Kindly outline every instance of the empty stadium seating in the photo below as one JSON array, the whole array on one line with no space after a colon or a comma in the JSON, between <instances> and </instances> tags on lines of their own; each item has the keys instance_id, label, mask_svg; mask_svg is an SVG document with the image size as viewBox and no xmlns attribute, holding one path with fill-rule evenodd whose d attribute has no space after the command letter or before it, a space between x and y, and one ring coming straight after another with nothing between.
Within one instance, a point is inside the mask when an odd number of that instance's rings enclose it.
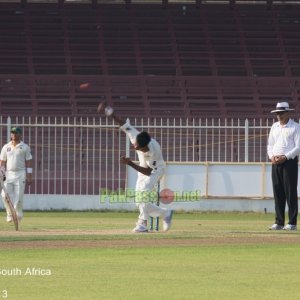
<instances>
[{"instance_id":1,"label":"empty stadium seating","mask_svg":"<svg viewBox=\"0 0 300 300\"><path fill-rule=\"evenodd\" d=\"M83 4L11 3L0 2L0 106L2 115L57 115L92 116L99 101L106 100L126 116L147 117L192 117L196 118L213 117L266 117L279 99L286 98L296 109L300 95L299 80L300 70L299 45L300 4L286 5L243 4L231 6L227 4L209 5L175 4L164 6L156 4L99 4L93 5ZM80 84L90 82L89 88L80 89Z\"/></svg>"}]
</instances>

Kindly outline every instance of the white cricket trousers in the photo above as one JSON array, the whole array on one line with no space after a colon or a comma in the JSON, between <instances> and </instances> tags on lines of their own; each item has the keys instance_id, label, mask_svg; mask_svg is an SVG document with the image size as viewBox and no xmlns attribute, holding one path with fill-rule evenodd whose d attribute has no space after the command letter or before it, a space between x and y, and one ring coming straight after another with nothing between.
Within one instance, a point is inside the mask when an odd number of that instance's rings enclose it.
<instances>
[{"instance_id":1,"label":"white cricket trousers","mask_svg":"<svg viewBox=\"0 0 300 300\"><path fill-rule=\"evenodd\" d=\"M150 203L137 203L140 213L138 218L141 220L148 220L149 217L154 217L152 218L160 217L165 218L167 215L168 211L166 208L162 208L154 204Z\"/></svg>"},{"instance_id":2,"label":"white cricket trousers","mask_svg":"<svg viewBox=\"0 0 300 300\"><path fill-rule=\"evenodd\" d=\"M6 187L8 193L12 201L18 217L20 220L23 216L23 201L25 189L26 181L26 173L22 171L18 171L20 172L7 172L7 177L5 182L3 183ZM8 209L5 201L4 200L5 194L4 196L4 191L2 191L2 199L6 209L7 214L9 214L9 209Z\"/></svg>"},{"instance_id":3,"label":"white cricket trousers","mask_svg":"<svg viewBox=\"0 0 300 300\"><path fill-rule=\"evenodd\" d=\"M160 168L154 172L149 176L143 175L142 173L138 173L138 176L136 184L136 199L137 203L136 204L139 209L140 213L138 218L141 220L148 220L150 216L154 218L159 217L165 218L168 213L168 209L159 206L155 204L157 200L157 185L160 180L162 181L165 170L165 168ZM139 193L142 196L139 200Z\"/></svg>"}]
</instances>

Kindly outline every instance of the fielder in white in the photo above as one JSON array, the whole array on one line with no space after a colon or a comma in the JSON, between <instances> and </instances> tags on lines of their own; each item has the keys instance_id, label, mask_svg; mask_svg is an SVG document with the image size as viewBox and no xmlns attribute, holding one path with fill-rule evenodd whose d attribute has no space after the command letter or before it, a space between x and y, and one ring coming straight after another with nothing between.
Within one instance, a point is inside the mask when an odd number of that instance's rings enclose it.
<instances>
[{"instance_id":1,"label":"fielder in white","mask_svg":"<svg viewBox=\"0 0 300 300\"><path fill-rule=\"evenodd\" d=\"M14 127L11 131L11 140L8 144L4 145L1 151L0 157L1 163L1 172L5 172L6 180L4 183L6 187L7 191L11 198L15 208L19 222L23 217L23 202L24 194L26 183L30 185L32 181L32 157L30 147L21 140L22 134L22 130L18 127ZM2 191L3 202L5 206L7 214L7 222L11 222L12 218L4 200L4 195Z\"/></svg>"},{"instance_id":2,"label":"fielder in white","mask_svg":"<svg viewBox=\"0 0 300 300\"><path fill-rule=\"evenodd\" d=\"M164 161L159 143L146 132L139 132L136 128L132 126L128 119L126 122L117 117L112 108L104 103L100 103L98 107L98 112L104 112L107 117L112 117L116 123L120 126L120 128L129 138L139 158L139 164L136 164L127 157L121 156L121 163L125 164L135 169L138 173L135 192L136 192L136 204L138 207L140 212L136 226L133 230L135 232L148 232L147 221L150 217L163 217L163 230L166 231L170 228L172 219L173 211L165 208L162 208L153 203L155 199L152 198L157 196L155 190L158 182L165 173L166 165Z\"/></svg>"}]
</instances>

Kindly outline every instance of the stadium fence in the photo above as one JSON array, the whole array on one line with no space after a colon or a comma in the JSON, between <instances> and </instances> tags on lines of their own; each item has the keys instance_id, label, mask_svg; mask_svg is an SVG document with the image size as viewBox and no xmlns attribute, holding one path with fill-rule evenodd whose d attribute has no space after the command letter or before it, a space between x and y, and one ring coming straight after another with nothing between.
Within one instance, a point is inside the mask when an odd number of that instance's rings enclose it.
<instances>
[{"instance_id":1,"label":"stadium fence","mask_svg":"<svg viewBox=\"0 0 300 300\"><path fill-rule=\"evenodd\" d=\"M33 157L34 181L30 188L25 192L29 194L38 194L99 195L99 189L123 189L126 184L126 166L119 164L120 155L127 155L133 159L137 159L134 151L126 137L110 119L95 117L0 117L1 127L1 139L3 146L10 138L10 128L17 125L23 129L23 141L30 145ZM140 130L147 130L161 145L164 157L167 162L195 163L202 162L243 163L268 162L266 149L268 133L275 119L212 119L150 118L146 119L136 118L130 121Z\"/></svg>"}]
</instances>

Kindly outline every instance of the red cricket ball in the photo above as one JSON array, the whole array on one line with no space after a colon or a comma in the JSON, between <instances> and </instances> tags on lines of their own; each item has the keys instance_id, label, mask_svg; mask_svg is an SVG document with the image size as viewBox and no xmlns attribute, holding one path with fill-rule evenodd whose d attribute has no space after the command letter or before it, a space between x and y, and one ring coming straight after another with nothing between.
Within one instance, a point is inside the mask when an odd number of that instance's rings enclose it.
<instances>
[{"instance_id":1,"label":"red cricket ball","mask_svg":"<svg viewBox=\"0 0 300 300\"><path fill-rule=\"evenodd\" d=\"M89 87L90 84L87 82L88 83L84 83L80 84L79 88L81 89L85 89Z\"/></svg>"}]
</instances>

